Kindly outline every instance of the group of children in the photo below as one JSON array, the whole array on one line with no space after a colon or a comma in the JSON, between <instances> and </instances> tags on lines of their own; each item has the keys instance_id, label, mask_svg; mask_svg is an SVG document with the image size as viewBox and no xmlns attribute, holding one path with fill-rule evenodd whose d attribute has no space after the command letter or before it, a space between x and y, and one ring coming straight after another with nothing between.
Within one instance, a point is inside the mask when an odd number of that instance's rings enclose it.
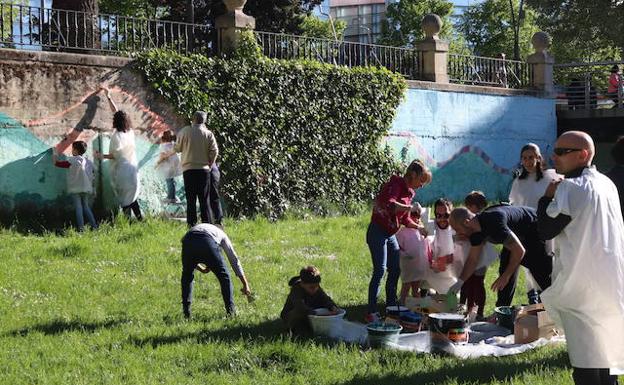
<instances>
[{"instance_id":1,"label":"group of children","mask_svg":"<svg viewBox=\"0 0 624 385\"><path fill-rule=\"evenodd\" d=\"M98 225L90 206L90 202L94 192L93 184L95 175L93 162L85 156L87 149L87 143L83 141L74 141L72 145L71 155L60 161L60 155L55 147L52 150L52 162L56 167L68 169L67 178L67 193L71 196L75 211L76 219L76 226L78 231L84 231L85 219L93 229L97 229ZM165 181L167 190L166 203L179 203L180 201L176 194L175 178L181 174L180 158L173 148L177 137L172 131L168 130L161 135L160 152L155 167L158 172Z\"/></svg>"},{"instance_id":2,"label":"group of children","mask_svg":"<svg viewBox=\"0 0 624 385\"><path fill-rule=\"evenodd\" d=\"M454 261L452 251L458 243L465 242L465 248L470 248L467 240L451 239L451 245L441 245L439 240L445 238L446 234L431 242L420 230L404 227L396 235L401 249L400 256L401 282L400 303L405 304L408 296L419 297L426 295L430 288L424 277L443 273L442 268L436 264L436 258L444 258L449 267ZM290 291L280 315L287 328L295 334L309 333L311 330L307 315L315 314L315 309L322 308L329 309L330 314L336 314L339 308L320 286L321 278L319 270L313 266L307 266L301 270L299 275L289 279ZM459 303L466 304L468 313L476 312L477 319L483 319L483 313L486 300L486 293L484 282L487 266L478 269L462 286ZM435 203L436 232L452 234L452 230L448 225L448 214L452 209L452 204L443 198ZM473 191L465 197L464 205L475 214L480 212L488 205L485 195L479 191ZM425 211L420 204L415 204L409 214L414 222L422 223ZM462 261L455 261L461 265ZM443 205L444 209L439 210Z\"/></svg>"}]
</instances>

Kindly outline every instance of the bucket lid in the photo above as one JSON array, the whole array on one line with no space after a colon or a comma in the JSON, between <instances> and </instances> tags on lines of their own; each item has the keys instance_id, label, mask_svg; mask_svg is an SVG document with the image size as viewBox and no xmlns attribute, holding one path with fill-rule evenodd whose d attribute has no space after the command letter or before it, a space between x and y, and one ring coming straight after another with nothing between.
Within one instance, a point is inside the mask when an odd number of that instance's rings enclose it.
<instances>
[{"instance_id":1,"label":"bucket lid","mask_svg":"<svg viewBox=\"0 0 624 385\"><path fill-rule=\"evenodd\" d=\"M432 318L438 320L458 321L462 321L465 320L465 316L459 314L449 313L433 313L429 314L429 318Z\"/></svg>"}]
</instances>

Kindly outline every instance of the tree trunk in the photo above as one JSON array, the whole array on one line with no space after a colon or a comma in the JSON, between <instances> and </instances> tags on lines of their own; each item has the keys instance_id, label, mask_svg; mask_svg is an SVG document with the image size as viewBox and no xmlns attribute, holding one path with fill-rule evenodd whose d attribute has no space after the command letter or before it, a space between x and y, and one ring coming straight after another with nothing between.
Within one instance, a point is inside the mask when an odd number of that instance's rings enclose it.
<instances>
[{"instance_id":1,"label":"tree trunk","mask_svg":"<svg viewBox=\"0 0 624 385\"><path fill-rule=\"evenodd\" d=\"M57 33L57 42L59 50L75 52L88 52L93 49L98 49L101 47L99 26L97 14L99 13L98 0L53 0L52 7L55 11L53 13L51 22Z\"/></svg>"}]
</instances>

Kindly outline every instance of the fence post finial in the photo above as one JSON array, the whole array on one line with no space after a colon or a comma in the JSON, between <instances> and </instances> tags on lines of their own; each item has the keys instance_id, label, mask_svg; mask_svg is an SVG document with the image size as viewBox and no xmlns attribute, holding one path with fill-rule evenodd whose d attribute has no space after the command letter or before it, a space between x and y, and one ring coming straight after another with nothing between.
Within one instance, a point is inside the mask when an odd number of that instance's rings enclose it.
<instances>
[{"instance_id":1,"label":"fence post finial","mask_svg":"<svg viewBox=\"0 0 624 385\"><path fill-rule=\"evenodd\" d=\"M423 80L439 83L449 83L448 68L448 56L449 44L445 41L441 40L438 35L443 25L442 19L437 14L427 14L423 19L421 25L425 35L425 39L418 44L417 48L421 53L422 60L421 71Z\"/></svg>"},{"instance_id":2,"label":"fence post finial","mask_svg":"<svg viewBox=\"0 0 624 385\"><path fill-rule=\"evenodd\" d=\"M216 18L215 24L218 34L218 47L219 53L226 53L230 52L236 48L238 43L238 38L241 31L249 29L255 29L255 18L252 17L243 13L243 8L247 0L223 0L228 12Z\"/></svg>"},{"instance_id":3,"label":"fence post finial","mask_svg":"<svg viewBox=\"0 0 624 385\"><path fill-rule=\"evenodd\" d=\"M554 59L547 50L551 43L551 37L545 32L540 31L534 34L531 40L535 52L527 57L527 63L532 66L532 86L537 89L544 91L548 95L552 95L554 92L554 80L553 75Z\"/></svg>"}]
</instances>

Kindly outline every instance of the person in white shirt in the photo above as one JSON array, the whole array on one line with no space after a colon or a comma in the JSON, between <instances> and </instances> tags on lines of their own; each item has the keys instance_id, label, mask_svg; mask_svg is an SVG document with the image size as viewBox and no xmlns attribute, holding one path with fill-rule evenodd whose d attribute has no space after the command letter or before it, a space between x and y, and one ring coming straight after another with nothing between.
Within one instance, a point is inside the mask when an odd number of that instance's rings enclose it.
<instances>
[{"instance_id":1,"label":"person in white shirt","mask_svg":"<svg viewBox=\"0 0 624 385\"><path fill-rule=\"evenodd\" d=\"M84 155L87 149L87 144L83 141L76 141L72 143L72 156L63 161L58 160L58 155L54 147L53 151L52 159L54 166L68 169L67 180L67 191L72 198L74 205L76 217L76 222L78 231L83 231L85 216L92 229L97 229L98 225L90 208L89 203L89 198L93 191L94 170L93 163L87 158Z\"/></svg>"},{"instance_id":2,"label":"person in white shirt","mask_svg":"<svg viewBox=\"0 0 624 385\"><path fill-rule=\"evenodd\" d=\"M560 177L554 169L544 169L544 163L539 146L533 143L528 143L522 147L520 154L521 166L519 175L514 179L509 196L509 204L516 206L525 206L537 209L538 202L551 181ZM524 267L521 268L524 273L528 300L530 304L535 304L540 302L539 295L541 289L529 271ZM547 251L552 253L553 249L552 242L547 242Z\"/></svg>"},{"instance_id":3,"label":"person in white shirt","mask_svg":"<svg viewBox=\"0 0 624 385\"><path fill-rule=\"evenodd\" d=\"M580 385L617 385L617 373L624 369L624 228L617 188L609 178L596 170L592 164L595 148L592 138L584 132L570 131L560 135L555 145L553 158L557 172L565 175L565 179L551 182L537 205L538 233L542 239L555 239L556 251L551 286L542 292L541 297L549 314L564 331L575 384Z\"/></svg>"},{"instance_id":4,"label":"person in white shirt","mask_svg":"<svg viewBox=\"0 0 624 385\"><path fill-rule=\"evenodd\" d=\"M219 281L226 312L230 316L235 314L235 307L233 299L233 285L227 268L220 250L223 249L235 274L243 284L242 293L247 296L251 295L249 284L230 240L226 233L220 228L214 225L205 223L196 225L189 230L182 239L182 271L181 282L183 313L186 318L190 318L191 312L192 292L195 268L204 273L213 272Z\"/></svg>"},{"instance_id":5,"label":"person in white shirt","mask_svg":"<svg viewBox=\"0 0 624 385\"><path fill-rule=\"evenodd\" d=\"M165 179L167 190L167 194L166 203L179 203L179 199L176 195L176 189L175 178L181 174L180 158L174 148L176 140L176 137L171 130L167 130L161 135L160 151L159 158L155 166L162 178Z\"/></svg>"}]
</instances>

